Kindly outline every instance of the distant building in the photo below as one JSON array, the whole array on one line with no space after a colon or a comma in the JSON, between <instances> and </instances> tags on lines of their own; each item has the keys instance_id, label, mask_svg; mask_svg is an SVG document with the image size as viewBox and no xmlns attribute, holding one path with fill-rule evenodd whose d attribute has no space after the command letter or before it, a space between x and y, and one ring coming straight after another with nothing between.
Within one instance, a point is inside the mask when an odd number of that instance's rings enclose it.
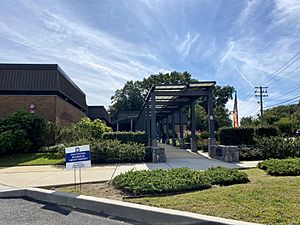
<instances>
[{"instance_id":1,"label":"distant building","mask_svg":"<svg viewBox=\"0 0 300 225\"><path fill-rule=\"evenodd\" d=\"M86 95L65 73L57 64L0 64L0 118L5 118L12 112L23 110L34 113L55 123L60 126L68 126L78 121L87 114Z\"/></svg>"},{"instance_id":2,"label":"distant building","mask_svg":"<svg viewBox=\"0 0 300 225\"><path fill-rule=\"evenodd\" d=\"M96 119L100 119L106 122L106 125L111 126L111 122L110 117L107 111L104 107L105 106L88 106L88 117L93 120Z\"/></svg>"},{"instance_id":3,"label":"distant building","mask_svg":"<svg viewBox=\"0 0 300 225\"><path fill-rule=\"evenodd\" d=\"M138 119L139 111L120 111L117 116L117 118L114 118L112 122L112 126L115 131L135 131L135 124L137 117Z\"/></svg>"}]
</instances>

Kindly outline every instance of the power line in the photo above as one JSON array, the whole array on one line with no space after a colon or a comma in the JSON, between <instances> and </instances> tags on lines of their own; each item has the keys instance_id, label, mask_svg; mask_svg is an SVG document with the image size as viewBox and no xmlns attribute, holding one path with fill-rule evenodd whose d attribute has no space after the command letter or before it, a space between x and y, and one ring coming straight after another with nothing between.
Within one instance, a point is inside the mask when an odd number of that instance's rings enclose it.
<instances>
[{"instance_id":1,"label":"power line","mask_svg":"<svg viewBox=\"0 0 300 225\"><path fill-rule=\"evenodd\" d=\"M261 85L262 85L273 78L274 77L285 70L293 64L298 60L300 59L300 55L297 59L296 57L300 54L300 51L298 52L284 64L274 72L272 73L270 77L266 78L262 83L261 81ZM295 61L292 61L293 60Z\"/></svg>"},{"instance_id":2,"label":"power line","mask_svg":"<svg viewBox=\"0 0 300 225\"><path fill-rule=\"evenodd\" d=\"M292 101L300 97L300 95L296 96L292 98L281 102L273 105L267 106L266 107L266 108L270 108L281 105L282 104Z\"/></svg>"},{"instance_id":3,"label":"power line","mask_svg":"<svg viewBox=\"0 0 300 225\"><path fill-rule=\"evenodd\" d=\"M252 95L252 89L247 96L242 100L243 102L240 106L239 105L240 111L245 108L246 108L247 104L246 102Z\"/></svg>"},{"instance_id":4,"label":"power line","mask_svg":"<svg viewBox=\"0 0 300 225\"><path fill-rule=\"evenodd\" d=\"M300 65L294 69L283 76L278 78L277 80L270 83L269 86L273 84L286 77L296 71L300 68Z\"/></svg>"},{"instance_id":5,"label":"power line","mask_svg":"<svg viewBox=\"0 0 300 225\"><path fill-rule=\"evenodd\" d=\"M285 96L285 95L290 93L296 90L300 89L300 86L298 86L294 88L289 91L282 94L269 99L266 101L275 100L278 98Z\"/></svg>"}]
</instances>

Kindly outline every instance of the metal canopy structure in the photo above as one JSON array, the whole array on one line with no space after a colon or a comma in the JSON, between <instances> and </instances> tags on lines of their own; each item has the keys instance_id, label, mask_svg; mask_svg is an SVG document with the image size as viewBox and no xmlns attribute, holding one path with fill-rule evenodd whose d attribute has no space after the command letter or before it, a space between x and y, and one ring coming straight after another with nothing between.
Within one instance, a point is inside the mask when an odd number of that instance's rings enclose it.
<instances>
[{"instance_id":1,"label":"metal canopy structure","mask_svg":"<svg viewBox=\"0 0 300 225\"><path fill-rule=\"evenodd\" d=\"M183 139L183 125L182 120L183 116L183 112L182 108L188 105L191 107L191 148L194 152L196 149L195 126L195 100L200 97L204 96L208 96L208 110L210 139L214 141L214 128L213 105L213 89L216 83L215 81L207 81L203 82L171 85L163 84L153 85L149 91L139 115L136 124L137 129L146 131L150 139L148 144L151 146L157 146L157 139L161 140L161 133L166 132L166 138L165 142L169 142L169 133L170 129L169 118L171 116L172 144L175 144L175 135L174 114L179 112L180 130L180 140L181 146L184 144Z\"/></svg>"}]
</instances>

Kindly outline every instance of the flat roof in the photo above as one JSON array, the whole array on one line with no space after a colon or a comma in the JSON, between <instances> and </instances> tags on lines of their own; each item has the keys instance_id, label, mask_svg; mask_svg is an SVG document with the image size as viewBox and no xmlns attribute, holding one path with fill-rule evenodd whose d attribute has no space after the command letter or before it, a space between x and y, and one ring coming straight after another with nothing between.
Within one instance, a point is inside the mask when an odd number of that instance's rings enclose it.
<instances>
[{"instance_id":1,"label":"flat roof","mask_svg":"<svg viewBox=\"0 0 300 225\"><path fill-rule=\"evenodd\" d=\"M78 87L64 71L60 68L58 64L24 64L4 63L0 63L0 90L1 94L46 94L55 93L71 103L82 110L87 111L86 97L85 93Z\"/></svg>"}]
</instances>

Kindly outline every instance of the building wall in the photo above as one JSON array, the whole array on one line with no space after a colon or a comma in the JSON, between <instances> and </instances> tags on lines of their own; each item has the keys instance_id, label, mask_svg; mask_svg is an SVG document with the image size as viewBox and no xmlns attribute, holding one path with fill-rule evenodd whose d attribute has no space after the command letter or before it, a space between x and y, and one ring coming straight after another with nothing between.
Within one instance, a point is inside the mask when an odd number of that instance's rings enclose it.
<instances>
[{"instance_id":1,"label":"building wall","mask_svg":"<svg viewBox=\"0 0 300 225\"><path fill-rule=\"evenodd\" d=\"M39 117L44 118L52 122L57 124L59 126L69 126L75 123L85 116L86 114L61 98L57 96L53 95L0 95L0 118L5 120L10 113L18 111L25 111L29 112L28 106L32 104L36 106L35 112Z\"/></svg>"},{"instance_id":2,"label":"building wall","mask_svg":"<svg viewBox=\"0 0 300 225\"><path fill-rule=\"evenodd\" d=\"M65 126L69 126L81 120L80 119L87 115L82 111L75 107L69 103L65 101L61 98L60 97L56 97L56 124L63 127Z\"/></svg>"},{"instance_id":3,"label":"building wall","mask_svg":"<svg viewBox=\"0 0 300 225\"><path fill-rule=\"evenodd\" d=\"M32 104L34 104L36 107L35 113L42 118L44 118L50 121L55 123L56 121L56 100L55 102L56 96L31 95L1 95L0 98L0 118L3 119L7 118L8 115L13 112L20 111L25 111L29 112L28 106Z\"/></svg>"}]
</instances>

